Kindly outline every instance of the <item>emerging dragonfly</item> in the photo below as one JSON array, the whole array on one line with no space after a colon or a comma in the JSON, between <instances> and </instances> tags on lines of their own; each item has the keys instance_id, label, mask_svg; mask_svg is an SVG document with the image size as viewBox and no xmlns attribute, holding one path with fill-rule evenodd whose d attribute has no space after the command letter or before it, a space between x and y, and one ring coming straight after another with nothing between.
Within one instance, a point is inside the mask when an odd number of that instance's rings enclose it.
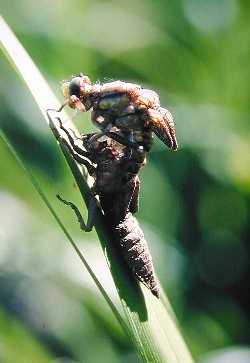
<instances>
[{"instance_id":1,"label":"emerging dragonfly","mask_svg":"<svg viewBox=\"0 0 250 363\"><path fill-rule=\"evenodd\" d=\"M72 108L85 112L92 109L91 117L94 124L106 135L124 145L133 148L143 147L147 152L151 145L149 141L153 133L168 146L171 150L177 150L178 146L176 138L174 121L170 112L160 106L159 96L153 90L144 89L140 86L135 84L119 81L110 82L101 84L92 84L88 76L81 75L75 76L62 84L63 93L66 100L61 109L67 104Z\"/></svg>"},{"instance_id":2,"label":"emerging dragonfly","mask_svg":"<svg viewBox=\"0 0 250 363\"><path fill-rule=\"evenodd\" d=\"M81 227L85 231L90 231L93 226L95 213L97 206L95 195L98 195L105 219L113 234L115 242L118 246L120 251L128 266L137 279L147 286L155 296L159 298L159 288L155 277L153 265L150 253L143 233L136 219L133 215L138 209L138 200L140 184L138 173L145 163L146 152L141 148L133 149L131 153L131 147L125 146L106 136L100 137L100 133L87 134L82 136L82 148L77 142L70 130L66 129L62 124L61 120L58 118L61 130L67 135L67 140L61 137L59 141L64 143L75 160L81 164L85 165L89 172L94 178L95 182L92 189L93 195L90 201L88 221L85 223L77 207L71 202L65 200L59 196L58 197L61 201L70 206L76 214Z\"/></svg>"}]
</instances>

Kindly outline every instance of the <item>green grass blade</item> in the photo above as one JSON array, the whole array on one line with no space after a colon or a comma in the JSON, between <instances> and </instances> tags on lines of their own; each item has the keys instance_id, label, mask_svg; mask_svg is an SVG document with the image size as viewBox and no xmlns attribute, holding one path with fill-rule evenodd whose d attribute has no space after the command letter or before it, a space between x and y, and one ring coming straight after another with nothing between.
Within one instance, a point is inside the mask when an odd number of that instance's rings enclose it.
<instances>
[{"instance_id":1,"label":"green grass blade","mask_svg":"<svg viewBox=\"0 0 250 363\"><path fill-rule=\"evenodd\" d=\"M176 320L165 295L161 288L161 299L155 298L150 291L136 281L129 273L127 268L121 259L111 241L112 240L110 232L106 229L101 212L100 212L95 224L96 230L103 248L106 254L112 275L123 306L128 323L130 336L144 362L188 363L193 363L192 358L184 342L176 323ZM2 47L21 76L27 85L40 109L44 115L47 108L58 108L58 103L41 75L19 42L3 20L0 19L0 34ZM87 205L90 194L89 185L83 175L81 168L77 165L63 146L61 146L67 162L73 174L85 202ZM55 120L52 116L49 123L54 124ZM28 75L26 71L27 67L29 70ZM73 124L69 126L73 129Z\"/></svg>"},{"instance_id":2,"label":"green grass blade","mask_svg":"<svg viewBox=\"0 0 250 363\"><path fill-rule=\"evenodd\" d=\"M13 148L4 134L0 129L0 136L7 145L10 151L14 156L25 172L30 180L33 186L38 193L45 204L63 232L80 259L86 269L90 275L97 287L110 307L112 311L126 333L127 331L127 327L120 314L111 300L103 287L93 271L85 258L79 249L68 231L53 208L51 204L40 186L38 182L30 170L25 164Z\"/></svg>"},{"instance_id":3,"label":"green grass blade","mask_svg":"<svg viewBox=\"0 0 250 363\"><path fill-rule=\"evenodd\" d=\"M2 49L7 56L10 62L15 68L18 74L23 78L41 111L47 122L49 121L47 117L46 111L52 103L57 109L59 106L59 102L54 95L50 88L33 62L27 53L17 39L2 17L0 17L0 44ZM39 184L28 167L24 163L20 157L9 142L4 133L0 129L0 135L2 139L7 145L26 173L34 187L46 205L64 233L77 254L98 288L109 305L114 314L124 329L127 332L127 328L121 316L96 276L69 233L56 213L48 199L42 190ZM84 184L85 196L88 191L86 183ZM71 127L74 128L73 124Z\"/></svg>"}]
</instances>

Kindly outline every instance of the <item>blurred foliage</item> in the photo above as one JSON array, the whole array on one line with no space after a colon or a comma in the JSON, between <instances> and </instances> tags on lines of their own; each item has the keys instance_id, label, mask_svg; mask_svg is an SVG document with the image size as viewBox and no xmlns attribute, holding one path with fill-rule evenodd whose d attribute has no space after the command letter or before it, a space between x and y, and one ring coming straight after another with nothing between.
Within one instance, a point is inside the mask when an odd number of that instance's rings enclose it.
<instances>
[{"instance_id":1,"label":"blurred foliage","mask_svg":"<svg viewBox=\"0 0 250 363\"><path fill-rule=\"evenodd\" d=\"M247 0L169 0L99 1L60 1L0 0L1 12L40 68L62 101L59 81L81 71L94 80L124 79L136 82L159 92L162 105L170 109L175 117L180 150L176 153L168 152L160 142L156 141L141 177L142 185L139 219L148 238L154 242L151 248L157 271L163 285L169 293L189 347L200 362L213 363L222 362L245 363L250 356L247 348L242 352L236 345L250 345L249 312L250 295L247 286L250 276L249 256L250 178L250 128L249 124L250 86L249 60L250 6ZM22 361L17 354L26 362L51 362L62 363L107 361L112 362L136 362L136 357L102 298L66 243L26 178L4 145L0 144L1 173L0 178L1 221L0 226L0 322L1 326L0 357L4 362ZM70 211L57 204L55 196L57 192L79 202L69 171L63 168L62 158L49 131L45 127L30 95L2 56L0 66L1 126L42 181L54 204L86 254L105 287L116 299L115 290L94 233L82 234ZM87 114L76 119L77 125L86 132L93 129ZM224 352L207 354L221 348L231 348ZM22 348L15 352L18 343Z\"/></svg>"}]
</instances>

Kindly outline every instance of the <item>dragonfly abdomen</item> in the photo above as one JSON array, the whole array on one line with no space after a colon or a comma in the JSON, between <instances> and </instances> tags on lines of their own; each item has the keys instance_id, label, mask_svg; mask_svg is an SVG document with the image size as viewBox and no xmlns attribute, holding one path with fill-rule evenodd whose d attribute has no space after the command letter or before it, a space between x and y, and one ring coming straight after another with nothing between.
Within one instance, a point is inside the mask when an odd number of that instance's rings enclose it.
<instances>
[{"instance_id":1,"label":"dragonfly abdomen","mask_svg":"<svg viewBox=\"0 0 250 363\"><path fill-rule=\"evenodd\" d=\"M158 284L156 280L152 260L148 246L147 242L136 218L129 212L128 212L125 217L115 228L116 233L119 240L120 250L128 266L132 272L153 294L159 298L159 289Z\"/></svg>"}]
</instances>

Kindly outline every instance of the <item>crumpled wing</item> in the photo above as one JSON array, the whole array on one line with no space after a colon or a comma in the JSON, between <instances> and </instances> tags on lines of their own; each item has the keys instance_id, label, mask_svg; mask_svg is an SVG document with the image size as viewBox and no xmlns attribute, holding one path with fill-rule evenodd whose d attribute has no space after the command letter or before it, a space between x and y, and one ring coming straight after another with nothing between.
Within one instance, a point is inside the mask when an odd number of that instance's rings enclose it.
<instances>
[{"instance_id":1,"label":"crumpled wing","mask_svg":"<svg viewBox=\"0 0 250 363\"><path fill-rule=\"evenodd\" d=\"M173 118L171 114L167 109L163 108L156 109L158 110L150 109L148 110L149 120L152 130L161 141L165 144L171 149L175 151L178 149L178 145L176 137L175 126Z\"/></svg>"}]
</instances>

